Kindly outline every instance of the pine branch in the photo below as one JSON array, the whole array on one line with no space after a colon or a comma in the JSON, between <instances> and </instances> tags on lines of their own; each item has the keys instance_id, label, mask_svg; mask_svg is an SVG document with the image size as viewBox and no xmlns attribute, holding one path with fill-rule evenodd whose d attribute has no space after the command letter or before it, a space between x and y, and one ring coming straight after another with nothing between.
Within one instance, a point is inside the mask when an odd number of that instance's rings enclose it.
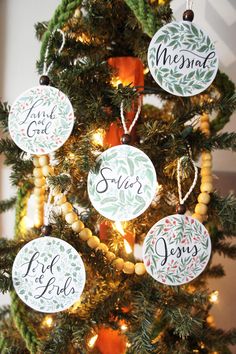
<instances>
[{"instance_id":1,"label":"pine branch","mask_svg":"<svg viewBox=\"0 0 236 354\"><path fill-rule=\"evenodd\" d=\"M204 137L203 142L201 145L203 149L206 149L211 151L214 150L218 149L219 150L227 150L236 151L236 133L232 132L233 133L225 133L214 135L211 137L207 139L206 138L205 134Z\"/></svg>"},{"instance_id":2,"label":"pine branch","mask_svg":"<svg viewBox=\"0 0 236 354\"><path fill-rule=\"evenodd\" d=\"M0 213L6 212L7 211L15 206L16 202L16 197L12 197L9 199L0 201Z\"/></svg>"},{"instance_id":3,"label":"pine branch","mask_svg":"<svg viewBox=\"0 0 236 354\"><path fill-rule=\"evenodd\" d=\"M225 272L223 266L220 264L212 266L211 267L207 269L206 274L208 276L212 278L219 278L225 276Z\"/></svg>"},{"instance_id":4,"label":"pine branch","mask_svg":"<svg viewBox=\"0 0 236 354\"><path fill-rule=\"evenodd\" d=\"M227 256L228 257L232 259L236 259L236 245L228 243L221 241L220 241L215 244L214 251L216 251L221 255Z\"/></svg>"},{"instance_id":5,"label":"pine branch","mask_svg":"<svg viewBox=\"0 0 236 354\"><path fill-rule=\"evenodd\" d=\"M236 222L235 224L236 216L236 199L234 195L230 194L226 197L221 197L214 193L212 195L209 210L214 221L215 219L222 229L225 235L236 236Z\"/></svg>"},{"instance_id":6,"label":"pine branch","mask_svg":"<svg viewBox=\"0 0 236 354\"><path fill-rule=\"evenodd\" d=\"M5 102L0 102L0 126L3 132L6 133L8 132L8 117L10 109L9 105Z\"/></svg>"}]
</instances>

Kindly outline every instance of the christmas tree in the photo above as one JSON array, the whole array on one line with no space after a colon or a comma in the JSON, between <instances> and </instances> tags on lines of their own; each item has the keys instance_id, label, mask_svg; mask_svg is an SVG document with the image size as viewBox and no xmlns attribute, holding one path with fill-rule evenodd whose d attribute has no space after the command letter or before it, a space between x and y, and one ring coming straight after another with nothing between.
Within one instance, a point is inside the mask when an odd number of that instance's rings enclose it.
<instances>
[{"instance_id":1,"label":"christmas tree","mask_svg":"<svg viewBox=\"0 0 236 354\"><path fill-rule=\"evenodd\" d=\"M42 87L56 87L68 97L73 107L75 118L72 132L64 144L49 156L45 153L28 156L11 138L8 130L9 106L5 102L0 105L0 123L4 135L0 142L0 151L5 157L5 164L12 167L11 183L18 188L16 197L0 202L1 213L14 207L16 211L15 236L13 240L0 239L0 290L11 294L11 306L0 309L0 353L92 353L113 354L132 353L136 354L155 353L230 353L229 346L236 343L236 330L224 331L215 327L210 320L210 312L215 295L208 290L207 281L209 277L222 277L225 271L221 265L213 266L212 262L215 252L234 259L236 255L236 247L229 242L236 233L236 199L232 194L221 198L213 188L211 151L216 149L235 150L236 134L221 132L236 107L235 87L226 75L218 71L214 81L203 93L192 96L183 96L184 87L174 87L180 95L172 95L155 82L148 69L147 54L150 40L163 25L172 21L171 1L125 0L62 0L51 21L36 24L37 38L42 41L40 58L37 64ZM86 282L81 296L65 311L52 311L34 310L26 305L32 288L25 289L20 295L14 290L19 286L12 275L13 263L22 248L33 240L48 240L48 236L65 241L79 253L85 266ZM211 258L203 272L192 280L186 263L182 265L183 285L174 284L175 278L169 267L159 282L146 272L149 260L143 263L140 250L149 231L159 221L177 212L181 215L185 213L204 225L210 234L212 246ZM99 165L96 160L100 154L114 146L132 146L148 156L155 168L158 185L149 207L145 209L138 195L135 218L119 218L111 196L100 200L100 207L95 207L93 182L89 188L89 177L96 175ZM180 188L184 196L188 192L196 175L195 166L191 161L197 161L202 157L196 184L185 203L178 204ZM138 118L143 96L153 94L159 102L158 107L144 103ZM120 211L129 214L130 206L124 193L120 193L121 204ZM119 175L110 183L131 188L135 182L122 181ZM34 208L34 225L27 225L29 212ZM136 162L140 171L145 170L142 160L139 154ZM131 173L135 168L133 160L129 160ZM42 265L42 273L46 272L46 266ZM141 187L141 182L136 177L136 183ZM184 246L177 251L186 252ZM113 215L110 219L101 214ZM191 10L185 16L192 16ZM48 266L51 272L54 264ZM72 251L68 248L68 258ZM114 167L117 161L114 154ZM171 255L166 254L164 261ZM23 135L18 139L24 141Z\"/></svg>"}]
</instances>

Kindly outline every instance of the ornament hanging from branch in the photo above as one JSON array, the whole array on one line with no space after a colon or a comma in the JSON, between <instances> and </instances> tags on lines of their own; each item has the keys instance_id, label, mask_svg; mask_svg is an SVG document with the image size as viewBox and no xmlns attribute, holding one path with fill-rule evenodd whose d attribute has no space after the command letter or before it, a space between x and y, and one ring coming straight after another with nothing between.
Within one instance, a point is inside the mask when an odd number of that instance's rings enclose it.
<instances>
[{"instance_id":1,"label":"ornament hanging from branch","mask_svg":"<svg viewBox=\"0 0 236 354\"><path fill-rule=\"evenodd\" d=\"M196 25L191 22L194 16L191 6L187 0L187 9L183 15L183 21L179 22L173 22L166 25L156 32L150 43L148 50L148 64L152 75L154 79L165 91L178 96L192 96L200 93L207 89L213 81L217 73L218 67L218 59L214 43L206 33Z\"/></svg>"}]
</instances>

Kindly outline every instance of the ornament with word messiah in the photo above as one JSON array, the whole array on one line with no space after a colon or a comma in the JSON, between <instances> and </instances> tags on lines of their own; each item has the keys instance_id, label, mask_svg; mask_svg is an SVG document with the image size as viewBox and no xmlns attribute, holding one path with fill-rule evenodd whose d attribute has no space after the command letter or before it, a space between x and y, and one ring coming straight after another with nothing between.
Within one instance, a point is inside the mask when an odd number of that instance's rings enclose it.
<instances>
[{"instance_id":1,"label":"ornament with word messiah","mask_svg":"<svg viewBox=\"0 0 236 354\"><path fill-rule=\"evenodd\" d=\"M12 105L9 116L9 128L10 134L13 140L19 148L28 153L40 155L52 152L59 148L63 145L70 135L74 124L74 115L72 106L67 96L56 88L49 86L42 85L31 88L20 95Z\"/></svg>"},{"instance_id":2,"label":"ornament with word messiah","mask_svg":"<svg viewBox=\"0 0 236 354\"><path fill-rule=\"evenodd\" d=\"M168 285L179 285L187 283L196 278L205 268L209 260L211 253L211 241L208 233L205 227L197 220L185 215L176 214L163 218L154 225L148 233L145 239L143 247L143 260L148 273L159 282Z\"/></svg>"},{"instance_id":3,"label":"ornament with word messiah","mask_svg":"<svg viewBox=\"0 0 236 354\"><path fill-rule=\"evenodd\" d=\"M127 221L135 218L143 213L147 209L155 195L157 186L156 175L155 169L151 161L146 154L134 147L127 145L120 145L111 148L102 153L97 159L95 169L90 171L88 177L88 191L91 202L96 210L102 215L111 220L122 221Z\"/></svg>"},{"instance_id":4,"label":"ornament with word messiah","mask_svg":"<svg viewBox=\"0 0 236 354\"><path fill-rule=\"evenodd\" d=\"M65 310L74 304L80 297L84 288L85 282L85 270L84 265L80 256L74 248L66 242L57 238L47 236L33 240L26 244L18 253L14 261L12 273L13 284L17 294L26 305L37 311L47 313L53 313Z\"/></svg>"},{"instance_id":5,"label":"ornament with word messiah","mask_svg":"<svg viewBox=\"0 0 236 354\"><path fill-rule=\"evenodd\" d=\"M173 22L164 26L155 34L150 43L148 50L148 64L152 75L155 80L163 89L172 94L179 96L192 96L198 94L206 89L211 84L215 77L218 69L218 58L216 54L215 46L207 34L201 29L194 24L188 21L182 21L180 22Z\"/></svg>"}]
</instances>

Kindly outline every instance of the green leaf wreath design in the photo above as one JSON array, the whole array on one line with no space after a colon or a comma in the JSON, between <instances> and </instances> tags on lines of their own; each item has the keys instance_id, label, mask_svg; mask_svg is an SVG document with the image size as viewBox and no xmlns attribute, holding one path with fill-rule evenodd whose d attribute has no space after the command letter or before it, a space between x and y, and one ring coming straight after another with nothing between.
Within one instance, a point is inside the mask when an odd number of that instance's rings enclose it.
<instances>
[{"instance_id":1,"label":"green leaf wreath design","mask_svg":"<svg viewBox=\"0 0 236 354\"><path fill-rule=\"evenodd\" d=\"M162 43L164 43L166 48L170 48L174 50L194 51L203 55L215 50L215 48L208 35L198 28L193 23L183 22L174 22L165 26L159 31L160 33L152 46L150 46L148 55L149 65L153 76L160 85L169 92L175 94L182 96L188 96L202 91L209 86L215 76L217 63L218 59L215 57L208 62L209 68L194 68L187 73L182 73L177 68L167 67L156 67L155 60L158 46Z\"/></svg>"}]
</instances>

